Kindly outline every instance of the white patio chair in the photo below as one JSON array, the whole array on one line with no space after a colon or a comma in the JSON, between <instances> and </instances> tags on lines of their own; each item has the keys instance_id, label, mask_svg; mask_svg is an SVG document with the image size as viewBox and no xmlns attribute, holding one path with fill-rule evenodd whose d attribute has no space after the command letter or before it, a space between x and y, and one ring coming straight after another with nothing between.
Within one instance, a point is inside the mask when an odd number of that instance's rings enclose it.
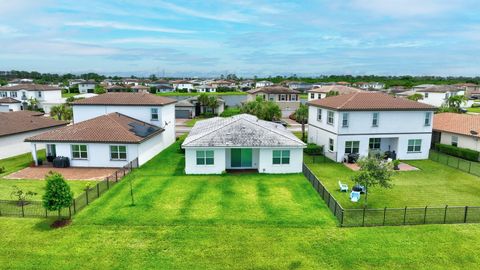
<instances>
[{"instance_id":1,"label":"white patio chair","mask_svg":"<svg viewBox=\"0 0 480 270\"><path fill-rule=\"evenodd\" d=\"M360 192L356 191L352 191L350 194L350 200L353 202L358 202L360 199Z\"/></svg>"},{"instance_id":2,"label":"white patio chair","mask_svg":"<svg viewBox=\"0 0 480 270\"><path fill-rule=\"evenodd\" d=\"M346 184L341 183L341 181L338 181L338 182L340 189L341 192L348 192L348 185Z\"/></svg>"}]
</instances>

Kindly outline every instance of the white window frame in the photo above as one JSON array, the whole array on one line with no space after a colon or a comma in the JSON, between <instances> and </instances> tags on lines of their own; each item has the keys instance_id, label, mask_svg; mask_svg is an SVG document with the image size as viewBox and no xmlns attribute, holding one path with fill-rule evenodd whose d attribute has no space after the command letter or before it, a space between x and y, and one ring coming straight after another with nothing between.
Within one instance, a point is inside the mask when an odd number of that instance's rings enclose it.
<instances>
[{"instance_id":1,"label":"white window frame","mask_svg":"<svg viewBox=\"0 0 480 270\"><path fill-rule=\"evenodd\" d=\"M334 144L334 140L333 138L329 138L329 152L334 152L335 149Z\"/></svg>"},{"instance_id":2,"label":"white window frame","mask_svg":"<svg viewBox=\"0 0 480 270\"><path fill-rule=\"evenodd\" d=\"M296 94L292 94L290 97L290 101L297 101L297 95Z\"/></svg>"},{"instance_id":3,"label":"white window frame","mask_svg":"<svg viewBox=\"0 0 480 270\"><path fill-rule=\"evenodd\" d=\"M315 93L310 93L310 97L311 99L315 99Z\"/></svg>"},{"instance_id":4,"label":"white window frame","mask_svg":"<svg viewBox=\"0 0 480 270\"><path fill-rule=\"evenodd\" d=\"M280 94L279 97L279 101L286 101L286 95L284 94Z\"/></svg>"},{"instance_id":5,"label":"white window frame","mask_svg":"<svg viewBox=\"0 0 480 270\"><path fill-rule=\"evenodd\" d=\"M317 120L320 122L322 122L322 109L318 108L317 111Z\"/></svg>"},{"instance_id":6,"label":"white window frame","mask_svg":"<svg viewBox=\"0 0 480 270\"><path fill-rule=\"evenodd\" d=\"M457 147L458 147L458 136L454 135L452 135L451 138L451 145Z\"/></svg>"},{"instance_id":7,"label":"white window frame","mask_svg":"<svg viewBox=\"0 0 480 270\"><path fill-rule=\"evenodd\" d=\"M7 91L1 91L0 93L0 97L7 97L8 93Z\"/></svg>"},{"instance_id":8,"label":"white window frame","mask_svg":"<svg viewBox=\"0 0 480 270\"><path fill-rule=\"evenodd\" d=\"M327 112L327 124L332 125L334 124L334 112L329 110Z\"/></svg>"},{"instance_id":9,"label":"white window frame","mask_svg":"<svg viewBox=\"0 0 480 270\"><path fill-rule=\"evenodd\" d=\"M71 148L71 154L72 160L88 160L88 155L89 157L88 150L88 145L86 144L71 144L70 150ZM74 151L74 146L78 146L79 147L78 151L79 153L79 157L74 157L74 152L78 152L76 151ZM85 151L81 151L81 146L85 146L86 150ZM82 157L82 153L85 153L86 155L86 157Z\"/></svg>"},{"instance_id":10,"label":"white window frame","mask_svg":"<svg viewBox=\"0 0 480 270\"><path fill-rule=\"evenodd\" d=\"M342 114L342 127L348 127L349 125L349 113L345 112L343 113Z\"/></svg>"},{"instance_id":11,"label":"white window frame","mask_svg":"<svg viewBox=\"0 0 480 270\"><path fill-rule=\"evenodd\" d=\"M10 97L17 97L18 96L17 91L10 91Z\"/></svg>"},{"instance_id":12,"label":"white window frame","mask_svg":"<svg viewBox=\"0 0 480 270\"><path fill-rule=\"evenodd\" d=\"M380 150L381 148L381 138L369 138L369 149L376 150ZM378 145L378 149L377 147L371 147L376 145L377 145ZM378 139L378 143L377 141Z\"/></svg>"},{"instance_id":13,"label":"white window frame","mask_svg":"<svg viewBox=\"0 0 480 270\"><path fill-rule=\"evenodd\" d=\"M379 121L379 113L377 112L373 112L372 117L372 127L378 127Z\"/></svg>"},{"instance_id":14,"label":"white window frame","mask_svg":"<svg viewBox=\"0 0 480 270\"><path fill-rule=\"evenodd\" d=\"M421 153L421 151L422 139L409 139L407 145L407 153ZM410 147L412 147L412 150L410 150ZM418 150L416 150L416 147L418 147Z\"/></svg>"},{"instance_id":15,"label":"white window frame","mask_svg":"<svg viewBox=\"0 0 480 270\"><path fill-rule=\"evenodd\" d=\"M424 125L427 126L431 126L431 124L432 112L426 112L425 114Z\"/></svg>"},{"instance_id":16,"label":"white window frame","mask_svg":"<svg viewBox=\"0 0 480 270\"><path fill-rule=\"evenodd\" d=\"M151 108L150 110L151 116L151 120L154 121L159 121L159 112L158 108ZM156 115L156 118L154 118L154 115Z\"/></svg>"},{"instance_id":17,"label":"white window frame","mask_svg":"<svg viewBox=\"0 0 480 270\"><path fill-rule=\"evenodd\" d=\"M128 157L128 150L126 145L109 145L110 155L110 160L115 161L126 161ZM125 158L121 158L120 155L124 152L120 152L120 147L124 147L125 149ZM116 150L115 154L117 154L117 158L113 158L112 155L114 152L112 152L112 147L117 147L117 152Z\"/></svg>"},{"instance_id":18,"label":"white window frame","mask_svg":"<svg viewBox=\"0 0 480 270\"><path fill-rule=\"evenodd\" d=\"M199 166L214 166L215 164L215 151L213 150L196 150L195 155L196 165ZM211 159L212 161L212 163L211 164L207 164L207 159ZM212 153L212 157L207 157L207 153L211 153L210 152ZM203 160L203 164L199 163L199 159L202 160ZM201 153L203 153L203 157L199 157L200 152Z\"/></svg>"},{"instance_id":19,"label":"white window frame","mask_svg":"<svg viewBox=\"0 0 480 270\"><path fill-rule=\"evenodd\" d=\"M424 93L424 98L428 98L429 97L429 93L427 92Z\"/></svg>"},{"instance_id":20,"label":"white window frame","mask_svg":"<svg viewBox=\"0 0 480 270\"><path fill-rule=\"evenodd\" d=\"M291 156L291 151L288 149L279 149L277 150L272 150L272 164L273 166L288 165L290 164ZM278 153L279 151L280 155L279 157L275 157L275 153ZM279 163L277 163L276 164L275 159L279 159ZM284 159L288 159L285 163L285 160Z\"/></svg>"},{"instance_id":21,"label":"white window frame","mask_svg":"<svg viewBox=\"0 0 480 270\"><path fill-rule=\"evenodd\" d=\"M354 153L353 149L357 149L357 152L354 154L358 154L359 152L360 145L360 141L345 141L345 148L344 153L348 154L353 153ZM349 148L348 146L347 148L347 144L350 144ZM347 149L351 150L349 151L351 152L347 152ZM357 145L357 147L353 147L355 146L356 143Z\"/></svg>"}]
</instances>

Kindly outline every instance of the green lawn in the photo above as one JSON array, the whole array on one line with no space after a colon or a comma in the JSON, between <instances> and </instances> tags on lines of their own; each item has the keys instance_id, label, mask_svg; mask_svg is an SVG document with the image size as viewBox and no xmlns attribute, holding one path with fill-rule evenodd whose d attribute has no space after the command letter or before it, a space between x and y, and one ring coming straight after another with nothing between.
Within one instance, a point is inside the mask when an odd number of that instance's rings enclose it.
<instances>
[{"instance_id":1,"label":"green lawn","mask_svg":"<svg viewBox=\"0 0 480 270\"><path fill-rule=\"evenodd\" d=\"M65 98L73 97L74 96L80 94L78 93L62 93L62 97Z\"/></svg>"},{"instance_id":2,"label":"green lawn","mask_svg":"<svg viewBox=\"0 0 480 270\"><path fill-rule=\"evenodd\" d=\"M0 160L0 167L4 167L5 171L2 173L0 173L0 178L3 176L10 174L26 167L28 167L33 160L31 153L26 153L24 154ZM45 150L41 150L37 151L37 157L42 159L45 160Z\"/></svg>"},{"instance_id":3,"label":"green lawn","mask_svg":"<svg viewBox=\"0 0 480 270\"><path fill-rule=\"evenodd\" d=\"M30 199L33 200L40 201L45 191L45 181L41 180L29 180L0 179L0 200L14 200L15 198L10 196L13 190L13 186L16 186L25 192L30 191L36 192L38 194ZM75 196L78 196L84 189L87 183L93 184L97 181L67 181L71 188Z\"/></svg>"},{"instance_id":4,"label":"green lawn","mask_svg":"<svg viewBox=\"0 0 480 270\"><path fill-rule=\"evenodd\" d=\"M371 189L368 198L368 206L372 208L395 207L423 207L428 205L432 207L457 206L480 206L480 178L445 165L429 160L420 160L416 161L407 161L407 163L421 169L417 171L395 172L393 179L393 189L384 189L377 187ZM350 178L356 173L346 167L342 164L330 162L325 163L317 163L308 165L332 194L344 208L358 208L363 207L363 203L352 203L349 199L349 194L344 192L339 192L338 181L348 184L350 188L354 185Z\"/></svg>"},{"instance_id":5,"label":"green lawn","mask_svg":"<svg viewBox=\"0 0 480 270\"><path fill-rule=\"evenodd\" d=\"M471 108L467 108L468 113L469 112L480 113L480 107L469 107Z\"/></svg>"},{"instance_id":6,"label":"green lawn","mask_svg":"<svg viewBox=\"0 0 480 270\"><path fill-rule=\"evenodd\" d=\"M162 96L194 96L202 94L200 93L190 93L172 92L168 92L166 93L157 93L157 95ZM222 95L226 96L229 95L247 95L247 93L246 92L238 91L234 91L230 92L212 92L206 93L204 94L211 95L217 95L215 96Z\"/></svg>"},{"instance_id":7,"label":"green lawn","mask_svg":"<svg viewBox=\"0 0 480 270\"><path fill-rule=\"evenodd\" d=\"M183 158L177 143L125 178L134 180L133 184L136 206L130 206L129 181L122 181L74 217L73 224L63 229L52 230L48 228L48 221L42 219L0 218L2 241L0 248L0 268L11 269L27 268L46 269L104 269L108 268L123 269L290 269L442 269L470 269L478 267L480 260L478 245L480 238L480 225L433 225L402 227L338 228L330 212L301 174L279 175L263 175L253 174L233 175L183 176Z\"/></svg>"}]
</instances>

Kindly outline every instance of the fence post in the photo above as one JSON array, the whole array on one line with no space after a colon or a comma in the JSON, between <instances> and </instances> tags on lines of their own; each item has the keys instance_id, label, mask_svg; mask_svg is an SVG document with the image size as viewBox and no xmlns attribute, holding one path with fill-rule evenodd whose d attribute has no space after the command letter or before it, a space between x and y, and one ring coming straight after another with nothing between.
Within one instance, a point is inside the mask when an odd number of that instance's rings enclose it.
<instances>
[{"instance_id":1,"label":"fence post","mask_svg":"<svg viewBox=\"0 0 480 270\"><path fill-rule=\"evenodd\" d=\"M467 216L468 210L468 206L465 206L464 222L465 224L467 221Z\"/></svg>"},{"instance_id":2,"label":"fence post","mask_svg":"<svg viewBox=\"0 0 480 270\"><path fill-rule=\"evenodd\" d=\"M71 220L72 215L71 208L71 204L69 207L69 217Z\"/></svg>"},{"instance_id":3,"label":"fence post","mask_svg":"<svg viewBox=\"0 0 480 270\"><path fill-rule=\"evenodd\" d=\"M74 214L76 214L76 199L73 199L73 204Z\"/></svg>"},{"instance_id":4,"label":"fence post","mask_svg":"<svg viewBox=\"0 0 480 270\"><path fill-rule=\"evenodd\" d=\"M428 207L428 206L425 207L424 216L424 222L422 223L426 224L427 207Z\"/></svg>"},{"instance_id":5,"label":"fence post","mask_svg":"<svg viewBox=\"0 0 480 270\"><path fill-rule=\"evenodd\" d=\"M448 205L445 206L444 217L444 225L446 223L447 211Z\"/></svg>"},{"instance_id":6,"label":"fence post","mask_svg":"<svg viewBox=\"0 0 480 270\"><path fill-rule=\"evenodd\" d=\"M365 216L366 208L364 205L363 211L362 222L362 226L365 226Z\"/></svg>"},{"instance_id":7,"label":"fence post","mask_svg":"<svg viewBox=\"0 0 480 270\"><path fill-rule=\"evenodd\" d=\"M336 216L337 208L337 204L335 200L334 214L335 218Z\"/></svg>"},{"instance_id":8,"label":"fence post","mask_svg":"<svg viewBox=\"0 0 480 270\"><path fill-rule=\"evenodd\" d=\"M117 176L118 171L115 171L115 182L118 182L118 174Z\"/></svg>"},{"instance_id":9,"label":"fence post","mask_svg":"<svg viewBox=\"0 0 480 270\"><path fill-rule=\"evenodd\" d=\"M384 207L383 223L382 226L386 225L385 224L386 216L387 207Z\"/></svg>"},{"instance_id":10,"label":"fence post","mask_svg":"<svg viewBox=\"0 0 480 270\"><path fill-rule=\"evenodd\" d=\"M86 191L86 202L87 206L89 203L88 196L88 192L89 188L87 188Z\"/></svg>"},{"instance_id":11,"label":"fence post","mask_svg":"<svg viewBox=\"0 0 480 270\"><path fill-rule=\"evenodd\" d=\"M329 192L329 197L327 205L329 208L330 206L331 197L332 197L330 193Z\"/></svg>"},{"instance_id":12,"label":"fence post","mask_svg":"<svg viewBox=\"0 0 480 270\"><path fill-rule=\"evenodd\" d=\"M45 207L45 216L47 219L48 215L48 211Z\"/></svg>"},{"instance_id":13,"label":"fence post","mask_svg":"<svg viewBox=\"0 0 480 270\"><path fill-rule=\"evenodd\" d=\"M404 215L403 225L405 225L406 224L406 220L407 206L405 206Z\"/></svg>"},{"instance_id":14,"label":"fence post","mask_svg":"<svg viewBox=\"0 0 480 270\"><path fill-rule=\"evenodd\" d=\"M22 217L25 217L24 209L24 205L23 201L21 201L22 211Z\"/></svg>"},{"instance_id":15,"label":"fence post","mask_svg":"<svg viewBox=\"0 0 480 270\"><path fill-rule=\"evenodd\" d=\"M97 183L96 187L97 191L97 199L100 195L99 188L99 184Z\"/></svg>"},{"instance_id":16,"label":"fence post","mask_svg":"<svg viewBox=\"0 0 480 270\"><path fill-rule=\"evenodd\" d=\"M341 211L342 215L341 216L340 226L343 227L344 216L345 212L343 208Z\"/></svg>"},{"instance_id":17,"label":"fence post","mask_svg":"<svg viewBox=\"0 0 480 270\"><path fill-rule=\"evenodd\" d=\"M109 187L109 177L106 177L107 189L108 191Z\"/></svg>"},{"instance_id":18,"label":"fence post","mask_svg":"<svg viewBox=\"0 0 480 270\"><path fill-rule=\"evenodd\" d=\"M472 162L470 160L469 164L469 168L468 172L471 173L471 166Z\"/></svg>"}]
</instances>

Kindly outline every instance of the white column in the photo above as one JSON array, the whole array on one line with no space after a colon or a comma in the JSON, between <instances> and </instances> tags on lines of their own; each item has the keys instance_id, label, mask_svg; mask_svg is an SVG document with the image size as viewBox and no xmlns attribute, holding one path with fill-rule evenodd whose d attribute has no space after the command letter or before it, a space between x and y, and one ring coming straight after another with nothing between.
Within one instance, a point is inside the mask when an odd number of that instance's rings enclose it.
<instances>
[{"instance_id":1,"label":"white column","mask_svg":"<svg viewBox=\"0 0 480 270\"><path fill-rule=\"evenodd\" d=\"M35 166L38 166L37 151L36 143L31 143L31 146L32 156L35 163Z\"/></svg>"}]
</instances>

